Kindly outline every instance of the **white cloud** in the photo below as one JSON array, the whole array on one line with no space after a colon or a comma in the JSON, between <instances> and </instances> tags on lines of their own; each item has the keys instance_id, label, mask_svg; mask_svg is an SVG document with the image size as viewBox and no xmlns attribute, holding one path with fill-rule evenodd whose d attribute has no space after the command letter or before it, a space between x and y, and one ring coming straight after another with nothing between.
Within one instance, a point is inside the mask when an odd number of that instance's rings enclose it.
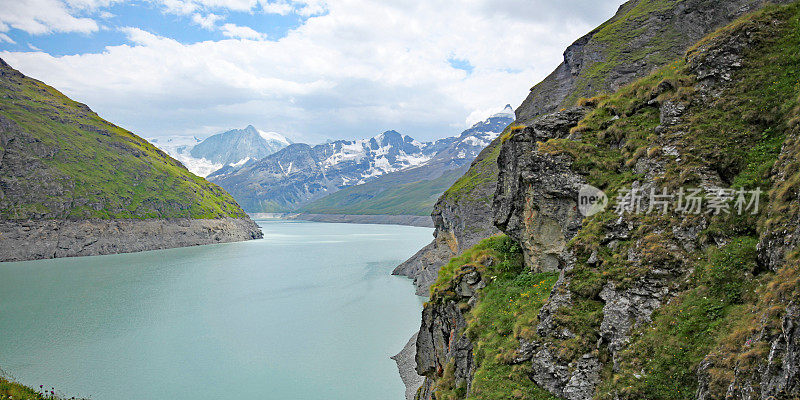
<instances>
[{"instance_id":1,"label":"white cloud","mask_svg":"<svg viewBox=\"0 0 800 400\"><path fill-rule=\"evenodd\" d=\"M260 40L231 39L185 44L135 28L123 28L132 44L108 47L101 53L56 57L43 53L4 52L0 54L11 65L54 86L79 101L87 103L105 117L146 137L195 133L207 127L234 127L252 124L266 130L282 132L300 140L315 141L328 137L363 137L391 128L424 140L457 133L464 121L471 122L506 104L519 105L531 87L557 66L567 45L610 16L621 0L590 3L586 0L563 0L558 8L543 0L523 2L482 0L446 0L411 2L364 0L339 0L329 3L304 1L290 3L296 12L307 6L314 16L279 40L263 40L265 35L247 27L225 24L222 28L228 37ZM205 0L199 1L157 0L204 16L211 7L238 7L257 12L262 3L232 0ZM449 65L448 58L464 60L474 67L470 74ZM590 10L563 21L576 3ZM515 14L513 6L525 8Z\"/></svg>"},{"instance_id":2,"label":"white cloud","mask_svg":"<svg viewBox=\"0 0 800 400\"><path fill-rule=\"evenodd\" d=\"M216 26L217 22L224 19L222 16L211 13L204 16L198 13L192 14L192 21L196 24L207 30L213 30Z\"/></svg>"},{"instance_id":3,"label":"white cloud","mask_svg":"<svg viewBox=\"0 0 800 400\"><path fill-rule=\"evenodd\" d=\"M0 33L0 43L5 42L12 44L16 44L16 42L7 35L3 33Z\"/></svg>"},{"instance_id":4,"label":"white cloud","mask_svg":"<svg viewBox=\"0 0 800 400\"><path fill-rule=\"evenodd\" d=\"M7 31L9 27L19 29L31 34L37 35L55 32L75 32L88 33L97 31L100 27L93 19L73 16L72 11L67 5L58 0L28 0L24 1L14 0L2 0L0 8L0 30ZM81 2L75 6L85 7L89 4Z\"/></svg>"},{"instance_id":5,"label":"white cloud","mask_svg":"<svg viewBox=\"0 0 800 400\"><path fill-rule=\"evenodd\" d=\"M266 40L266 34L257 31L249 27L243 26L239 26L231 23L227 23L222 26L222 31L223 35L227 37L251 40Z\"/></svg>"},{"instance_id":6,"label":"white cloud","mask_svg":"<svg viewBox=\"0 0 800 400\"><path fill-rule=\"evenodd\" d=\"M283 15L287 15L293 11L294 11L294 7L287 2L283 1L278 1L276 2L265 2L261 3L262 10L266 13L273 14Z\"/></svg>"},{"instance_id":7,"label":"white cloud","mask_svg":"<svg viewBox=\"0 0 800 400\"><path fill-rule=\"evenodd\" d=\"M104 7L107 7L115 3L120 2L124 0L65 0L65 1L69 7L74 9L93 10Z\"/></svg>"},{"instance_id":8,"label":"white cloud","mask_svg":"<svg viewBox=\"0 0 800 400\"><path fill-rule=\"evenodd\" d=\"M194 12L200 8L200 6L191 1L179 0L158 0L156 2L161 4L166 12L174 14L183 15L188 15Z\"/></svg>"},{"instance_id":9,"label":"white cloud","mask_svg":"<svg viewBox=\"0 0 800 400\"><path fill-rule=\"evenodd\" d=\"M150 0L153 2L161 5L166 12L179 15L188 15L196 12L200 10L222 10L238 12L255 12L257 11L269 14L287 15L293 12L303 16L309 16L322 14L326 10L326 6L323 0ZM95 1L93 0L75 0L78 1Z\"/></svg>"}]
</instances>

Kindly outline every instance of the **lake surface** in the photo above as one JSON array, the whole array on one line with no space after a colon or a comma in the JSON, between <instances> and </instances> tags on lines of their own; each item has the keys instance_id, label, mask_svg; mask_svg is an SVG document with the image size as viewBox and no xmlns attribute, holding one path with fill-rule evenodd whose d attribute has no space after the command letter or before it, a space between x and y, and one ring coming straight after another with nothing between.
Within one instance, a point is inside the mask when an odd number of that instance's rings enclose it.
<instances>
[{"instance_id":1,"label":"lake surface","mask_svg":"<svg viewBox=\"0 0 800 400\"><path fill-rule=\"evenodd\" d=\"M259 221L266 238L255 241L128 254L0 264L0 367L23 383L33 386L45 385L69 396L90 396L95 400L202 399L403 399L404 389L391 356L398 352L419 325L422 302L409 280L389 275L393 268L431 240L432 229L400 226L332 224L280 221Z\"/></svg>"}]
</instances>

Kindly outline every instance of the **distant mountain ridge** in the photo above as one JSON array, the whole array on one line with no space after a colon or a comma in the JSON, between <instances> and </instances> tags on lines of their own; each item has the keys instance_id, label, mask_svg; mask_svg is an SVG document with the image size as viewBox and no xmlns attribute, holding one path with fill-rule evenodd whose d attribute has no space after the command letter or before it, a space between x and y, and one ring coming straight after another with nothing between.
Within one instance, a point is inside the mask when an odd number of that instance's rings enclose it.
<instances>
[{"instance_id":1,"label":"distant mountain ridge","mask_svg":"<svg viewBox=\"0 0 800 400\"><path fill-rule=\"evenodd\" d=\"M419 166L381 176L364 184L348 187L312 202L300 208L300 211L311 213L334 214L430 215L436 200L463 175L470 164L486 146L494 140L514 119L512 107L508 104L503 111L475 124L455 138L449 138L449 144L441 148L432 159Z\"/></svg>"},{"instance_id":2,"label":"distant mountain ridge","mask_svg":"<svg viewBox=\"0 0 800 400\"><path fill-rule=\"evenodd\" d=\"M227 166L209 175L208 179L220 185L233 195L248 212L280 212L295 211L312 202L343 189L365 184L388 174L393 175L392 184L404 184L440 178L445 172L464 167L514 119L508 106L504 111L476 124L458 136L441 139L434 142L421 142L392 130L384 132L374 137L360 140L339 140L313 146L305 144L293 144L258 161L250 160L239 166ZM425 195L426 199L421 204L414 199L408 199L423 206L414 206L414 214L425 213L425 204L436 197L430 194L444 191L452 179L448 178L434 188L416 192ZM358 204L348 204L348 213L358 209ZM406 178L402 177L403 171L416 170ZM376 188L374 195L382 193L384 188Z\"/></svg>"}]
</instances>

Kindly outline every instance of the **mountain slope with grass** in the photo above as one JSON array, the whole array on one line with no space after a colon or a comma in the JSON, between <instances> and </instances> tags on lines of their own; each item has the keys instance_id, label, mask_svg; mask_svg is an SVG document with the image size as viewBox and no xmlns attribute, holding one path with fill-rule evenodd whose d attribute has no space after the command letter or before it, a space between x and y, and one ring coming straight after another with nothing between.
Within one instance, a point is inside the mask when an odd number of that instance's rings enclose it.
<instances>
[{"instance_id":1,"label":"mountain slope with grass","mask_svg":"<svg viewBox=\"0 0 800 400\"><path fill-rule=\"evenodd\" d=\"M503 136L497 156L497 189L492 198L493 223L507 236L480 242L443 267L431 289L431 301L426 304L416 346L417 371L426 378L416 397L422 399L800 399L800 257L800 165L800 2L784 2L753 12L708 35L671 62L612 93L577 100L563 109L524 121ZM698 214L673 208L661 213L656 198L644 197L635 209L620 207L631 188L647 193L678 193L681 188L699 188L703 210ZM604 190L611 200L606 210L585 218L578 211L578 193L586 183ZM739 213L736 195L718 201L716 195L750 192L761 208ZM713 203L730 212L714 212ZM673 3L690 8L691 1ZM648 2L631 2L641 8Z\"/></svg>"},{"instance_id":2,"label":"mountain slope with grass","mask_svg":"<svg viewBox=\"0 0 800 400\"><path fill-rule=\"evenodd\" d=\"M139 137L102 119L85 105L75 102L46 84L25 76L0 59L0 227L2 246L0 260L12 260L112 253L249 239L260 236L260 231L229 194L217 186L191 173L181 164Z\"/></svg>"},{"instance_id":3,"label":"mountain slope with grass","mask_svg":"<svg viewBox=\"0 0 800 400\"><path fill-rule=\"evenodd\" d=\"M770 2L765 0L630 0L621 6L611 19L576 41L565 50L563 62L547 77L532 88L528 98L515 110L516 122L480 154L468 172L435 203L433 219L436 228L435 239L411 258L396 268L395 273L413 278L420 293L425 293L435 278L438 270L451 257L473 246L485 238L499 233L492 222L490 209L498 175L497 160L502 140L540 116L571 106L581 97L590 97L611 91L647 75L668 62L677 59L690 47L707 34L727 24L742 15L757 9Z\"/></svg>"}]
</instances>

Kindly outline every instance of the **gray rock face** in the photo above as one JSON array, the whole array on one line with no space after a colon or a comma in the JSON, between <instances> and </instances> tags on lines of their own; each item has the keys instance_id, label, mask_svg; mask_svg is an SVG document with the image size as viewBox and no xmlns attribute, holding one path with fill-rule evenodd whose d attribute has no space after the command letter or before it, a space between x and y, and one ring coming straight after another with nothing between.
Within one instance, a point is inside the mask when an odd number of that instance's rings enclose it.
<instances>
[{"instance_id":1,"label":"gray rock face","mask_svg":"<svg viewBox=\"0 0 800 400\"><path fill-rule=\"evenodd\" d=\"M755 350L750 343L768 342L768 350L765 359L757 360L754 366L739 365L732 371L734 378L730 383L725 393L725 399L759 400L780 399L796 399L800 394L800 305L797 301L793 301L786 307L784 315L781 319L779 332L771 333L764 330L746 342L742 352ZM700 383L696 398L700 400L709 400L719 398L708 390L710 381L709 369L715 367L707 358L700 366L698 373Z\"/></svg>"},{"instance_id":2,"label":"gray rock face","mask_svg":"<svg viewBox=\"0 0 800 400\"><path fill-rule=\"evenodd\" d=\"M53 258L112 254L249 240L264 237L259 227L250 219L221 218L223 219L195 219L95 220L83 220L77 221L60 219L16 221L0 221L0 261L20 261Z\"/></svg>"},{"instance_id":3,"label":"gray rock face","mask_svg":"<svg viewBox=\"0 0 800 400\"><path fill-rule=\"evenodd\" d=\"M472 343L465 334L466 325L465 314L477 301L477 291L485 286L482 276L476 269L465 266L454 279L451 289L455 294L456 299L436 299L426 305L423 310L421 326L416 341L416 368L417 374L426 377L416 398L420 400L431 400L436 398L434 385L437 379L443 376L445 368L450 364L453 369L455 387L464 387L469 392L475 368L472 352Z\"/></svg>"},{"instance_id":4,"label":"gray rock face","mask_svg":"<svg viewBox=\"0 0 800 400\"><path fill-rule=\"evenodd\" d=\"M575 335L553 318L557 310L572 307L574 300L568 289L573 260L564 245L580 228L581 217L569 212L576 204L576 189L583 181L570 170L570 159L541 153L535 144L553 138L580 139L566 136L556 123L548 130L541 127L543 119L561 120L568 110L529 120L528 127L504 143L499 159L500 173L494 207L496 224L503 231L520 242L532 269L541 270L562 269L562 275L547 303L540 312L537 331L543 342L521 344L519 359L532 363L531 379L555 395L572 400L592 398L599 383L604 362L597 358L596 353L609 352L612 370L617 370L618 357L632 339L631 332L637 327L648 324L653 313L676 295L691 270L686 263L688 252L704 245L698 241L698 233L707 227L707 220L700 218L674 226L670 232L656 231L660 246L674 258L672 262L658 263L646 256L647 241L637 237L627 254L627 261L647 268L645 275L623 288L618 288L609 281L594 299L603 301L602 319L597 333L599 340L593 351L565 361L551 353L555 343ZM769 356L754 369L737 370L725 398L747 399L790 398L798 391L797 336L797 304L793 302L786 307L779 334L770 334L763 330L750 341L769 343ZM698 75L697 94L703 98L715 98L730 84L732 71L741 66L741 52L751 41L747 38L732 35L726 42L714 44L713 48L699 50L688 57L690 69ZM763 260L780 260L795 247L788 241L775 237L786 233L792 239L797 226L788 221L787 228L761 242ZM654 178L664 174L662 162L644 157L631 168L644 179L633 185L645 192L656 186ZM661 125L655 129L657 134L683 122L686 105L666 100L663 104L650 103L659 108ZM621 216L618 221L605 227L607 235L598 239L599 243L615 249L619 240L631 240L632 222ZM714 365L709 361L701 366L699 373L700 388L697 398L717 398L707 394L708 370ZM704 186L718 187L722 184L719 174L701 169L698 173ZM591 264L599 262L594 253L587 262Z\"/></svg>"},{"instance_id":5,"label":"gray rock face","mask_svg":"<svg viewBox=\"0 0 800 400\"><path fill-rule=\"evenodd\" d=\"M751 334L741 348L731 351L740 361L733 366L732 378L723 392L726 399L760 400L771 399L800 399L800 304L797 297L797 285L795 291L775 295L773 300L765 304L773 313L778 312L778 322L763 309L754 319ZM784 285L790 285L788 281L796 279L800 239L800 192L792 189L782 198L773 195L765 220L773 221L770 228L761 233L758 249L758 258L763 267L775 272ZM739 35L733 36L711 48L701 48L692 59L694 70L702 79L699 84L711 95L719 93L719 87L736 82L730 82L731 71L741 67L741 52L755 39L747 31ZM800 167L800 126L796 124L789 128L778 159L772 170L771 177L776 192L785 190ZM729 364L720 366L718 357L713 353L705 358L698 370L699 386L696 399L705 400L719 398L720 393L711 390L711 374L714 369L731 368ZM758 347L767 354L759 358L747 357L748 353L758 353Z\"/></svg>"},{"instance_id":6,"label":"gray rock face","mask_svg":"<svg viewBox=\"0 0 800 400\"><path fill-rule=\"evenodd\" d=\"M577 209L578 192L586 180L570 170L571 161L563 156L553 156L539 152L537 143L568 136L570 131L585 115L586 110L579 108L571 108L541 117L503 143L498 160L500 170L493 205L495 225L522 246L527 266L536 271L556 271L564 267L566 255L562 254L565 250L567 242L578 232L582 218Z\"/></svg>"},{"instance_id":7,"label":"gray rock face","mask_svg":"<svg viewBox=\"0 0 800 400\"><path fill-rule=\"evenodd\" d=\"M537 118L565 107L572 107L579 97L588 97L603 92L611 92L626 84L679 57L685 50L707 34L744 14L759 8L766 2L761 0L742 0L726 1L688 0L677 2L661 2L653 12L640 14L641 10L657 2L650 0L632 0L621 6L616 15L604 24L573 43L564 53L564 62L544 80L531 89L531 93L515 112L518 123L530 123ZM415 279L419 293L427 293L427 287L435 279L439 267L452 257L484 238L498 233L493 224L491 212L487 212L486 204L469 198L449 199L442 197L433 212L434 224L437 228L434 241L398 267L394 273ZM607 40L596 37L604 28L617 23L625 24L638 35L633 38L610 38L622 42L618 54L607 51ZM477 199L495 192L497 171L493 166L491 171L480 171L485 178L473 190ZM476 160L467 175L475 173L479 159L490 156L491 151L501 143L499 138L494 140ZM608 72L599 78L591 77L591 73L601 66L608 66ZM667 44L649 45L668 35L676 41ZM646 52L636 51L645 48Z\"/></svg>"},{"instance_id":8,"label":"gray rock face","mask_svg":"<svg viewBox=\"0 0 800 400\"><path fill-rule=\"evenodd\" d=\"M422 386L423 390L418 399L432 399L431 395L434 391L432 387L435 379L442 376L447 365L452 362L455 367L454 373L456 386L470 386L474 369L472 354L472 345L468 338L463 334L466 324L463 313L459 309L457 303L451 301L444 304L430 305L424 308L421 327L417 337L416 370L419 375L427 377Z\"/></svg>"}]
</instances>

